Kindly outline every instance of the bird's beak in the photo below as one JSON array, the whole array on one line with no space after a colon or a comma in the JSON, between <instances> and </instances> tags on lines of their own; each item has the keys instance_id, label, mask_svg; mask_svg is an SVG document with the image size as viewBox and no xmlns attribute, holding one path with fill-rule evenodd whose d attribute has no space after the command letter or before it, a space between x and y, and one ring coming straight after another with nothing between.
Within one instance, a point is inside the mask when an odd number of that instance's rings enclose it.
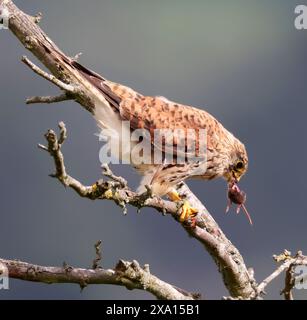
<instances>
[{"instance_id":1,"label":"bird's beak","mask_svg":"<svg viewBox=\"0 0 307 320\"><path fill-rule=\"evenodd\" d=\"M236 182L239 182L242 176L242 175L237 172L233 171L232 173L234 177Z\"/></svg>"},{"instance_id":2,"label":"bird's beak","mask_svg":"<svg viewBox=\"0 0 307 320\"><path fill-rule=\"evenodd\" d=\"M229 185L234 185L232 184L237 183L239 182L241 178L241 174L240 174L234 170L232 169L231 169L224 175Z\"/></svg>"}]
</instances>

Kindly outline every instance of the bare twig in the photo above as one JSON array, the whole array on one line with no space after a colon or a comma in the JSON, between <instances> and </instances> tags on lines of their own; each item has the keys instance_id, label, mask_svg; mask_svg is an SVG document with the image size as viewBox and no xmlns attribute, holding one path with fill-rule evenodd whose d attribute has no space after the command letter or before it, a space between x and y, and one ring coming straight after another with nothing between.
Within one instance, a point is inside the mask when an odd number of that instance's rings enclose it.
<instances>
[{"instance_id":1,"label":"bare twig","mask_svg":"<svg viewBox=\"0 0 307 320\"><path fill-rule=\"evenodd\" d=\"M121 187L126 188L128 184L126 180L122 177L114 175L107 164L103 164L102 167L103 171L103 175L119 183Z\"/></svg>"},{"instance_id":2,"label":"bare twig","mask_svg":"<svg viewBox=\"0 0 307 320\"><path fill-rule=\"evenodd\" d=\"M92 268L95 270L99 268L101 268L101 266L99 264L102 259L101 246L102 242L100 239L95 245L95 250L96 256L93 262Z\"/></svg>"},{"instance_id":3,"label":"bare twig","mask_svg":"<svg viewBox=\"0 0 307 320\"><path fill-rule=\"evenodd\" d=\"M257 288L259 296L261 295L268 284L269 284L276 278L286 270L285 284L285 288L281 292L284 296L286 300L293 300L292 290L295 286L296 280L294 272L294 267L296 266L303 265L307 266L307 257L303 255L300 250L294 257L291 256L291 252L287 250L284 250L283 254L277 255L272 256L276 262L282 262L282 264L270 275L259 284Z\"/></svg>"},{"instance_id":4,"label":"bare twig","mask_svg":"<svg viewBox=\"0 0 307 320\"><path fill-rule=\"evenodd\" d=\"M0 259L0 264L4 264L8 269L10 278L19 279L29 281L46 283L50 284L55 283L72 283L79 284L82 288L92 284L109 284L123 286L131 290L138 289L147 291L159 299L172 300L193 300L195 295L184 290L175 287L165 282L148 272L148 269L140 267L139 263L135 261L131 262L120 260L114 269L109 269L105 270L100 268L92 269L85 269L72 267L65 264L61 267L42 266L14 260L8 260Z\"/></svg>"},{"instance_id":5,"label":"bare twig","mask_svg":"<svg viewBox=\"0 0 307 320\"><path fill-rule=\"evenodd\" d=\"M288 269L291 264L291 261L286 261L281 265L270 275L261 282L258 287L259 293L264 293L264 290L268 284L269 284L282 273L286 270Z\"/></svg>"},{"instance_id":6,"label":"bare twig","mask_svg":"<svg viewBox=\"0 0 307 320\"><path fill-rule=\"evenodd\" d=\"M117 203L128 203L137 207L144 206L153 207L161 211L165 208L167 209L169 213L178 214L178 209L174 203L157 198L149 198L144 202L141 196L128 188L126 180L121 177L116 176L107 165L103 165L103 174L112 180L109 181L99 180L91 186L85 186L80 182L67 174L64 161L64 157L61 148L62 145L66 139L67 135L67 131L64 122L59 122L60 133L60 137L58 138L56 133L52 130L47 130L49 131L44 135L48 143L48 147L41 144L37 146L50 154L54 160L56 172L50 176L56 178L67 187L70 187L76 191L80 196L88 198L92 200L101 199L106 199L115 201Z\"/></svg>"},{"instance_id":7,"label":"bare twig","mask_svg":"<svg viewBox=\"0 0 307 320\"><path fill-rule=\"evenodd\" d=\"M44 71L37 66L33 63L25 56L22 57L22 62L23 62L34 72L45 79L57 86L61 89L68 92L72 93L72 94L76 92L76 88L73 86L65 83L61 81L54 76Z\"/></svg>"},{"instance_id":8,"label":"bare twig","mask_svg":"<svg viewBox=\"0 0 307 320\"><path fill-rule=\"evenodd\" d=\"M81 52L77 53L73 58L73 60L78 61L81 56L83 53Z\"/></svg>"},{"instance_id":9,"label":"bare twig","mask_svg":"<svg viewBox=\"0 0 307 320\"><path fill-rule=\"evenodd\" d=\"M41 19L42 21L43 14L40 12L38 12L33 18L35 23L37 24L40 23Z\"/></svg>"},{"instance_id":10,"label":"bare twig","mask_svg":"<svg viewBox=\"0 0 307 320\"><path fill-rule=\"evenodd\" d=\"M47 104L56 103L64 101L73 100L73 97L66 93L63 93L63 94L56 96L37 96L29 98L26 100L26 104L34 104L43 103Z\"/></svg>"},{"instance_id":11,"label":"bare twig","mask_svg":"<svg viewBox=\"0 0 307 320\"><path fill-rule=\"evenodd\" d=\"M67 138L67 130L64 122L60 122L58 126L59 126L60 132L60 137L58 141L59 146L61 149L61 147Z\"/></svg>"}]
</instances>

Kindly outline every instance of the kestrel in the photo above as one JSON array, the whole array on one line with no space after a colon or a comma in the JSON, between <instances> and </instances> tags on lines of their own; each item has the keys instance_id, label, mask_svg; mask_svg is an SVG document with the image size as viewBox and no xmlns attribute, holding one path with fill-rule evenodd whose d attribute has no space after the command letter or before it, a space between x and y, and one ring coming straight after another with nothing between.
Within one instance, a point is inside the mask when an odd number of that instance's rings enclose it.
<instances>
[{"instance_id":1,"label":"kestrel","mask_svg":"<svg viewBox=\"0 0 307 320\"><path fill-rule=\"evenodd\" d=\"M112 82L89 70L75 61L68 62L75 68L102 93L105 99L103 103L95 101L93 113L98 125L101 129L112 129L119 133L120 143L124 145L131 132L137 129L147 129L151 134L157 129L168 129L175 130L180 129L186 132L191 129L198 131L206 129L206 147L204 160L177 162L179 154L175 154L171 163L156 164L153 162L144 164L136 163L131 164L143 175L138 191L144 191L146 185L150 186L153 194L159 196L167 195L173 201L181 201L180 197L175 191L175 186L186 179L191 178L198 178L206 180L210 180L221 177L227 181L230 190L234 190L234 186L247 171L248 161L247 153L244 145L217 120L206 111L193 107L184 105L170 101L163 97L151 97L143 95L126 86ZM181 223L196 215L197 210L191 207L186 201L182 206ZM174 137L171 141L166 141L161 149L165 157L170 150L169 144L179 144ZM122 134L122 121L130 121L128 132ZM130 158L130 149L118 155L121 159ZM196 151L200 151L201 144L196 134L195 139ZM152 135L149 136L151 147L153 152L155 145ZM186 159L187 148L178 152Z\"/></svg>"}]
</instances>

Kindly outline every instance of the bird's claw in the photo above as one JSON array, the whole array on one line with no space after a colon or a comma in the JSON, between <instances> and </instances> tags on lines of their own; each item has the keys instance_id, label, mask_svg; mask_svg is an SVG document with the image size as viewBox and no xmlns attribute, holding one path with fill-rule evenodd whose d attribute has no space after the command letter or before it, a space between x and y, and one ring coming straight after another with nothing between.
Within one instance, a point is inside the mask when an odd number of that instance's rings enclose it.
<instances>
[{"instance_id":1,"label":"bird's claw","mask_svg":"<svg viewBox=\"0 0 307 320\"><path fill-rule=\"evenodd\" d=\"M181 213L179 217L179 221L182 223L189 222L192 227L195 227L196 223L196 219L195 218L198 212L199 211L195 208L191 207L191 205L186 201L185 200L181 208Z\"/></svg>"},{"instance_id":2,"label":"bird's claw","mask_svg":"<svg viewBox=\"0 0 307 320\"><path fill-rule=\"evenodd\" d=\"M177 191L172 191L168 193L168 196L171 200L181 204L179 220L181 223L185 223L189 224L190 227L194 228L196 225L196 218L195 218L198 212L199 211L195 208L191 207L191 206L188 201L183 201L182 205L182 200L180 195L179 195Z\"/></svg>"}]
</instances>

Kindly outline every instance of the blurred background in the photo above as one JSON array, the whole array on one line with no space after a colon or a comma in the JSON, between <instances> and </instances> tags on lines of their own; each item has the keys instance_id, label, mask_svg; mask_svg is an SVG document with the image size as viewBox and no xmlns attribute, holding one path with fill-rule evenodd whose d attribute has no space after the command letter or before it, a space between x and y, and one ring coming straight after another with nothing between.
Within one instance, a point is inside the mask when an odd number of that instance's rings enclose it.
<instances>
[{"instance_id":1,"label":"blurred background","mask_svg":"<svg viewBox=\"0 0 307 320\"><path fill-rule=\"evenodd\" d=\"M226 186L224 181L201 182L192 180L189 185L204 203L227 235L243 255L247 265L254 267L257 281L262 281L276 266L271 255L278 254L286 248L294 252L301 248L307 255L306 229L307 225L306 182L306 126L307 108L306 74L307 31L294 29L294 7L302 2L287 0L222 0L218 1L148 0L64 0L58 1L18 0L14 2L29 14L44 13L41 26L62 50L72 56L80 52L84 52L79 61L111 80L125 84L147 95L162 95L172 100L206 109L247 145L250 161L249 171L240 184L248 194L247 206L254 221L252 228L243 214L225 214L226 200ZM90 267L94 256L94 243L100 238L103 243L103 268L113 267L120 258L150 264L152 272L162 279L191 291L201 292L206 299L218 299L228 294L215 265L208 254L196 240L189 238L178 223L149 209L143 209L139 215L131 206L127 216L123 216L119 207L107 201L93 202L79 198L72 190L65 190L59 182L47 176L54 171L52 159L35 145L44 142L43 135L48 128L57 128L58 121L64 121L67 125L69 137L63 149L68 172L86 184L93 184L100 176L101 170L98 155L101 145L98 140L95 121L78 104L69 102L51 105L25 106L27 96L56 94L58 90L25 67L19 60L24 53L32 58L9 31L1 29L0 128L1 143L0 172L0 254L1 258L18 259L42 265L61 265L64 261L73 266ZM0 290L0 299L151 299L152 295L139 291L129 291L124 288L104 285L90 286L81 292L77 285L49 285L10 280L10 290ZM111 169L127 178L133 188L138 182L138 175L129 166L117 165ZM279 299L284 280L282 276L267 288L267 298ZM296 299L307 299L307 290L295 290Z\"/></svg>"}]
</instances>

